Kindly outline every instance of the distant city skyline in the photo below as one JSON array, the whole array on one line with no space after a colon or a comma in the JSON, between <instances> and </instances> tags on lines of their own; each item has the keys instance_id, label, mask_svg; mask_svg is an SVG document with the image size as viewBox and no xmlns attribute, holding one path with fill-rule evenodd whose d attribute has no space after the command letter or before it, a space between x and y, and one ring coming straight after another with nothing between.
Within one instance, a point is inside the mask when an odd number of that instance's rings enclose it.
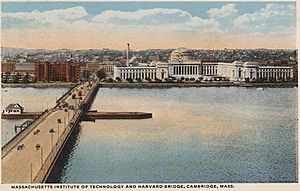
<instances>
[{"instance_id":1,"label":"distant city skyline","mask_svg":"<svg viewBox=\"0 0 300 191\"><path fill-rule=\"evenodd\" d=\"M296 48L296 2L255 2L247 3L235 2L229 3L213 2L133 2L129 3L113 2L78 2L74 3L68 2L2 2L2 11L1 18L2 28L1 47L40 49L101 49L106 48L118 50L125 50L127 41L131 43L131 48L135 50L152 49L160 49L184 47L194 49L217 49L248 48L291 49Z\"/></svg>"}]
</instances>

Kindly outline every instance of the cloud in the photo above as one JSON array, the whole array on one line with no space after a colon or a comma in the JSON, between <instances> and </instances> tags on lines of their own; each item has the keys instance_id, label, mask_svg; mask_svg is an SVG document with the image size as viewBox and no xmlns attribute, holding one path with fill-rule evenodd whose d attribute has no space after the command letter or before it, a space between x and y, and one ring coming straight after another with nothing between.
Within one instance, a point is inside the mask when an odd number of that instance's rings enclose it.
<instances>
[{"instance_id":1,"label":"cloud","mask_svg":"<svg viewBox=\"0 0 300 191\"><path fill-rule=\"evenodd\" d=\"M252 13L247 13L240 16L234 20L234 25L237 26L245 25L250 24L264 24L277 22L276 23L284 24L286 20L291 20L289 21L295 20L293 16L294 14L295 16L295 7L290 4L288 5L280 4L282 5L271 3L269 4L268 4L263 8L256 12Z\"/></svg>"},{"instance_id":2,"label":"cloud","mask_svg":"<svg viewBox=\"0 0 300 191\"><path fill-rule=\"evenodd\" d=\"M26 12L6 13L2 13L1 18L2 16L2 21L4 24L4 26L17 26L12 24L16 21L19 26L22 26L43 25L49 24L56 25L61 25L66 24L70 22L75 21L84 17L88 15L84 7L80 6L76 6L78 7L74 7L63 9L56 9L48 11L41 12L37 10L30 12Z\"/></svg>"},{"instance_id":3,"label":"cloud","mask_svg":"<svg viewBox=\"0 0 300 191\"><path fill-rule=\"evenodd\" d=\"M253 39L253 44L258 43L257 39L264 43L268 40L262 41L260 39L268 39L265 30L277 31L271 38L291 39L285 41L290 43L294 39L295 33L295 13L295 6L292 4L268 4L263 8L253 13L246 13L239 16L235 4L228 4L220 8L214 8L207 11L210 17L206 18L195 16L187 11L177 8L162 8L142 9L134 11L127 11L107 10L94 15L87 13L86 9L82 6L44 11L40 11L36 10L31 12L2 13L2 42L4 46L29 47L27 46L43 48L50 47L53 49L65 47L72 48L95 48L100 47L121 48L129 41L140 49L145 48L165 48L184 46L197 48L201 47L205 47L209 48L218 47L240 46L239 39ZM284 31L292 29L292 32L284 35ZM233 44L234 40L238 44Z\"/></svg>"},{"instance_id":4,"label":"cloud","mask_svg":"<svg viewBox=\"0 0 300 191\"><path fill-rule=\"evenodd\" d=\"M178 23L187 22L193 17L187 12L183 11L179 9L168 9L154 8L156 9L136 10L138 11L129 12L115 11L111 10L105 11L98 15L93 18L93 22L104 23L127 25L153 25L171 23Z\"/></svg>"},{"instance_id":5,"label":"cloud","mask_svg":"<svg viewBox=\"0 0 300 191\"><path fill-rule=\"evenodd\" d=\"M204 30L211 29L218 29L219 24L216 20L212 19L201 19L203 18L193 16L189 13L185 11L178 9L171 9L156 8L152 9L140 10L129 12L115 11L111 10L105 11L96 16L91 20L95 23L107 25L119 25L134 26L153 27L157 28L158 27L162 28L163 27L169 30L176 29L180 30L189 29L198 29L200 28Z\"/></svg>"},{"instance_id":6,"label":"cloud","mask_svg":"<svg viewBox=\"0 0 300 191\"><path fill-rule=\"evenodd\" d=\"M219 24L215 19L203 19L199 17L196 17L185 11L178 9L167 9L159 8L140 10L130 12L109 10L103 12L88 19L85 18L88 14L83 6L74 7L65 9L58 9L42 12L38 11L10 13L3 13L2 17L2 21L4 28L36 28L40 27L42 28L51 25L51 27L59 27L68 28L74 30L81 30L79 23L84 24L85 27L89 28L108 29L121 27L126 30L135 29L133 28L143 26L144 29L149 28L160 30L181 31L185 30L193 31L191 30L217 31ZM137 29L142 31L142 28Z\"/></svg>"},{"instance_id":7,"label":"cloud","mask_svg":"<svg viewBox=\"0 0 300 191\"><path fill-rule=\"evenodd\" d=\"M226 17L233 14L237 13L239 11L235 8L236 6L236 4L228 4L224 6L218 9L219 8L212 8L207 11L211 18L212 17Z\"/></svg>"}]
</instances>

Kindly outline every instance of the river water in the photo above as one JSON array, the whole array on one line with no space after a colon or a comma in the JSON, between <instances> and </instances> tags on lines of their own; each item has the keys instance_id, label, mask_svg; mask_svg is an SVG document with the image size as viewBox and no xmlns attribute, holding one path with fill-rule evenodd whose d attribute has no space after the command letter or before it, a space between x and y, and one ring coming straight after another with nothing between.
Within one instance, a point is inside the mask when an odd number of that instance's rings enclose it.
<instances>
[{"instance_id":1,"label":"river water","mask_svg":"<svg viewBox=\"0 0 300 191\"><path fill-rule=\"evenodd\" d=\"M297 88L265 88L265 89L229 87L223 88L210 87L208 88L180 88L158 89L130 89L106 88L100 89L93 105L93 109L104 111L141 111L153 113L153 119L133 120L99 120L95 122L81 122L71 138L49 178L47 182L76 183L197 183L238 182L242 183L271 182L297 182ZM54 105L55 99L68 89L62 88L51 89L15 88L9 88L7 92L2 92L2 108L12 102L20 102L28 111L44 110L48 105ZM2 143L14 135L13 125L21 121L9 120L2 120Z\"/></svg>"}]
</instances>

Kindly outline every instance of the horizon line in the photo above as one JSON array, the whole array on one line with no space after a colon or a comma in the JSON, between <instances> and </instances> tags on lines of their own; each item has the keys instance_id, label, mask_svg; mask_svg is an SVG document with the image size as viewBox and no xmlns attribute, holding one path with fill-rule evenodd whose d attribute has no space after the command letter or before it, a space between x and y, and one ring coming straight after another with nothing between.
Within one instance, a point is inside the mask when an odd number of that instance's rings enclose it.
<instances>
[{"instance_id":1,"label":"horizon line","mask_svg":"<svg viewBox=\"0 0 300 191\"><path fill-rule=\"evenodd\" d=\"M185 48L191 50L258 50L262 49L269 50L297 50L297 48L262 48L264 47L256 48L226 48L220 49L222 48L212 49L198 48L200 49L195 48L179 47L178 47L176 48L165 48L141 49L129 49L132 51L136 51L155 50L170 50L174 49ZM1 45L1 48L21 49L32 50L46 50L50 51L67 50L77 51L90 50L106 50L104 49L115 51L126 51L127 49L125 46L124 49L120 49L102 48L97 48L79 49L62 48L56 49L38 48L33 48L15 47L2 47Z\"/></svg>"}]
</instances>

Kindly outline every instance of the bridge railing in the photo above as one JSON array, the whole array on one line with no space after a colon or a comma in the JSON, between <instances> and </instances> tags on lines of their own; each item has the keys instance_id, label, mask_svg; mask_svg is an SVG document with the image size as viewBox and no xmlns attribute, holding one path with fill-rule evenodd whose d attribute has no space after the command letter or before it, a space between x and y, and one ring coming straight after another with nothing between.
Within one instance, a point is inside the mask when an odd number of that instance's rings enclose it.
<instances>
[{"instance_id":1,"label":"bridge railing","mask_svg":"<svg viewBox=\"0 0 300 191\"><path fill-rule=\"evenodd\" d=\"M73 92L76 88L78 85L79 87L81 83L79 83L77 84L71 88L65 93L57 100L56 99L56 104L54 108L57 108L60 104L61 101L65 99L66 99L66 96L67 98L69 94Z\"/></svg>"},{"instance_id":2,"label":"bridge railing","mask_svg":"<svg viewBox=\"0 0 300 191\"><path fill-rule=\"evenodd\" d=\"M55 164L55 162L59 156L59 154L62 150L67 140L74 128L79 122L84 111L82 110L76 110L76 112L73 116L69 124L68 125L64 130L57 143L55 144L43 163L40 170L39 171L34 178L33 181L38 183L41 182L46 181L47 177L48 177L51 170ZM81 105L89 101L95 92L97 87L97 84L93 84L92 88L81 102L79 105Z\"/></svg>"},{"instance_id":3,"label":"bridge railing","mask_svg":"<svg viewBox=\"0 0 300 191\"><path fill-rule=\"evenodd\" d=\"M37 118L28 126L22 131L21 131L9 141L7 143L3 145L1 149L2 151L1 158L2 158L12 149L25 137L42 121L45 117L51 113L51 110L49 113L49 110L46 110Z\"/></svg>"},{"instance_id":4,"label":"bridge railing","mask_svg":"<svg viewBox=\"0 0 300 191\"><path fill-rule=\"evenodd\" d=\"M40 183L44 181L46 181L48 174L49 176L50 171L53 167L54 164L55 166L55 162L59 156L58 155L62 150L68 138L72 132L74 127L78 124L79 121L82 114L82 110L78 110L71 120L70 122L71 122L64 130L59 139L55 144L46 158L43 162L43 163L40 169L33 179L33 182Z\"/></svg>"}]
</instances>

